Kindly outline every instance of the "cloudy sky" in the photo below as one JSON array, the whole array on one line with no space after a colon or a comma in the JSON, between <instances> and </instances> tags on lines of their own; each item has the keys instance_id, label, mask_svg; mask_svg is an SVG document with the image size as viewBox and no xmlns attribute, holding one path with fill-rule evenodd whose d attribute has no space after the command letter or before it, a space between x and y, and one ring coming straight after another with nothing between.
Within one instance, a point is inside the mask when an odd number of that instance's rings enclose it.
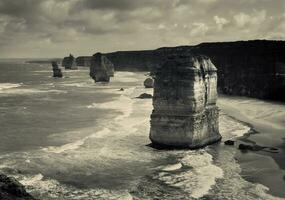
<instances>
[{"instance_id":1,"label":"cloudy sky","mask_svg":"<svg viewBox=\"0 0 285 200\"><path fill-rule=\"evenodd\" d=\"M98 51L105 52L124 50L152 49L165 46L190 45L208 41L228 41L258 39L266 39L285 40L285 0L0 0L0 58L11 57L61 57L71 52L76 55L90 55Z\"/></svg>"}]
</instances>

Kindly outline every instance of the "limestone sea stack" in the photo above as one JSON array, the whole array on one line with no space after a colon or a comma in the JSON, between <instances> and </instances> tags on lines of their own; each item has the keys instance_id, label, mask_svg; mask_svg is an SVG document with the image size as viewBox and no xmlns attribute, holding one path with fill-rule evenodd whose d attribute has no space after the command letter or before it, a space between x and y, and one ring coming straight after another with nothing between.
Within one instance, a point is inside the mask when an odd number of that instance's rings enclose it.
<instances>
[{"instance_id":1,"label":"limestone sea stack","mask_svg":"<svg viewBox=\"0 0 285 200\"><path fill-rule=\"evenodd\" d=\"M221 136L219 132L218 119L218 107L216 106L217 94L217 70L210 60L205 56L186 54L174 55L170 56L164 64L156 68L152 74L154 81L153 111L151 115L151 123L150 138L153 144L162 147L188 148L193 149L202 147L220 140Z\"/></svg>"},{"instance_id":2,"label":"limestone sea stack","mask_svg":"<svg viewBox=\"0 0 285 200\"><path fill-rule=\"evenodd\" d=\"M65 69L75 70L79 68L77 67L76 63L76 59L75 58L71 53L68 57L64 57L63 61L62 62L62 66L66 68Z\"/></svg>"},{"instance_id":3,"label":"limestone sea stack","mask_svg":"<svg viewBox=\"0 0 285 200\"><path fill-rule=\"evenodd\" d=\"M96 81L94 82L108 82L110 81L110 77L113 77L114 75L114 66L111 61L108 60L106 56L105 56L100 53L95 53L97 54L94 54L91 60L90 72L90 76Z\"/></svg>"},{"instance_id":4,"label":"limestone sea stack","mask_svg":"<svg viewBox=\"0 0 285 200\"><path fill-rule=\"evenodd\" d=\"M63 76L63 75L60 68L59 67L56 61L53 61L52 63L53 77L55 77L62 78Z\"/></svg>"}]
</instances>

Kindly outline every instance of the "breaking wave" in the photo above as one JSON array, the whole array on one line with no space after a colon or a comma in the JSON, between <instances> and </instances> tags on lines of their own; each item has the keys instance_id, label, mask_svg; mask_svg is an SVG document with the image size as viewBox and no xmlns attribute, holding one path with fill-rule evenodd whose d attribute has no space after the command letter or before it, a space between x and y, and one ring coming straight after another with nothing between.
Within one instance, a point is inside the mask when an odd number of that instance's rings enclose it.
<instances>
[{"instance_id":1,"label":"breaking wave","mask_svg":"<svg viewBox=\"0 0 285 200\"><path fill-rule=\"evenodd\" d=\"M198 150L196 151L192 151L183 153L183 157L179 161L179 162L175 164L162 167L162 171L158 175L156 178L168 185L174 187L181 189L186 192L190 194L190 196L194 198L198 198L202 197L209 192L212 186L216 184L216 179L223 177L223 170L215 165L213 163L213 159L211 155L204 150Z\"/></svg>"},{"instance_id":2,"label":"breaking wave","mask_svg":"<svg viewBox=\"0 0 285 200\"><path fill-rule=\"evenodd\" d=\"M127 191L123 190L119 190L95 189L79 189L72 186L67 185L60 183L56 180L48 178L46 178L41 174L37 174L35 175L28 175L30 176L19 175L15 177L19 180L19 182L26 186L26 188L32 195L36 196L41 199L48 199L50 200L55 199L70 200L68 199L79 200L95 199L102 200L116 200L114 199L123 200L133 200L132 196Z\"/></svg>"},{"instance_id":3,"label":"breaking wave","mask_svg":"<svg viewBox=\"0 0 285 200\"><path fill-rule=\"evenodd\" d=\"M0 93L4 92L9 89L14 88L20 87L22 84L23 83L18 84L12 83L0 83Z\"/></svg>"},{"instance_id":4,"label":"breaking wave","mask_svg":"<svg viewBox=\"0 0 285 200\"><path fill-rule=\"evenodd\" d=\"M65 144L61 146L52 146L44 148L42 150L53 153L62 153L64 152L78 149L79 147L85 144L86 140L93 138L101 138L109 134L111 129L105 128L104 129L97 132L91 135L87 136L82 139L69 143Z\"/></svg>"}]
</instances>

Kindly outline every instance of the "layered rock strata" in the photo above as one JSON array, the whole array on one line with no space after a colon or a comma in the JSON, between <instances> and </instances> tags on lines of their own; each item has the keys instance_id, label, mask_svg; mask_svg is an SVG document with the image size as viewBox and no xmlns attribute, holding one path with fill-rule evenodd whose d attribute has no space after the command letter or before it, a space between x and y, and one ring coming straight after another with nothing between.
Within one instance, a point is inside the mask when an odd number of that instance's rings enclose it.
<instances>
[{"instance_id":1,"label":"layered rock strata","mask_svg":"<svg viewBox=\"0 0 285 200\"><path fill-rule=\"evenodd\" d=\"M285 50L285 41L252 40L254 41L221 42L215 43L204 43L194 46L163 47L155 50L139 51L122 51L104 54L111 60L117 71L123 70L134 71L151 71L158 66L162 64L169 55L184 53L190 51L193 53L204 55L210 58L213 63L218 69L218 86L219 92L225 94L246 96L264 99L270 99L282 101L285 101L285 96L283 91L285 90L285 58L284 54Z\"/></svg>"},{"instance_id":2,"label":"layered rock strata","mask_svg":"<svg viewBox=\"0 0 285 200\"><path fill-rule=\"evenodd\" d=\"M157 68L153 73L154 83L153 110L151 117L151 121L150 138L153 144L161 146L170 146L174 147L195 149L218 141L222 138L219 133L218 118L218 107L216 106L217 94L217 70L208 57L187 54L170 56L163 66Z\"/></svg>"},{"instance_id":3,"label":"layered rock strata","mask_svg":"<svg viewBox=\"0 0 285 200\"><path fill-rule=\"evenodd\" d=\"M58 77L59 78L63 77L63 75L60 68L59 67L57 63L58 62L53 61L52 63L53 77Z\"/></svg>"},{"instance_id":4,"label":"layered rock strata","mask_svg":"<svg viewBox=\"0 0 285 200\"><path fill-rule=\"evenodd\" d=\"M92 66L91 65L91 62L92 56L80 56L76 58L76 62L77 66L88 67Z\"/></svg>"},{"instance_id":5,"label":"layered rock strata","mask_svg":"<svg viewBox=\"0 0 285 200\"><path fill-rule=\"evenodd\" d=\"M110 77L113 77L114 75L114 65L108 60L106 56L105 56L100 53L95 53L97 54L94 54L91 60L90 72L90 76L96 81L94 82L108 82L110 81Z\"/></svg>"},{"instance_id":6,"label":"layered rock strata","mask_svg":"<svg viewBox=\"0 0 285 200\"><path fill-rule=\"evenodd\" d=\"M63 61L62 62L62 66L66 68L65 69L75 70L79 68L77 67L76 63L76 59L75 58L71 53L68 57L64 57Z\"/></svg>"}]
</instances>

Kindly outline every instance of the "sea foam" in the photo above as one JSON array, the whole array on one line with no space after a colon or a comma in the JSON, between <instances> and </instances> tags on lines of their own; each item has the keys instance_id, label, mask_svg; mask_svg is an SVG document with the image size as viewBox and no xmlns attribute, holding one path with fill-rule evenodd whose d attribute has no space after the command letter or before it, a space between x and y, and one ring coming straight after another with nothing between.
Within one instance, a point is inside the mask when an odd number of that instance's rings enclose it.
<instances>
[{"instance_id":1,"label":"sea foam","mask_svg":"<svg viewBox=\"0 0 285 200\"><path fill-rule=\"evenodd\" d=\"M22 84L23 83L18 84L12 83L0 83L0 93L1 93L8 89L20 87Z\"/></svg>"},{"instance_id":2,"label":"sea foam","mask_svg":"<svg viewBox=\"0 0 285 200\"><path fill-rule=\"evenodd\" d=\"M177 187L188 193L193 198L198 198L202 197L208 193L212 186L216 184L216 179L223 177L223 170L215 165L213 164L213 160L211 155L204 150L198 150L196 151L188 151L183 154L183 158L179 160L181 162L171 166L166 166L162 168L162 172L160 172L157 178L162 181L166 184L173 187Z\"/></svg>"},{"instance_id":3,"label":"sea foam","mask_svg":"<svg viewBox=\"0 0 285 200\"><path fill-rule=\"evenodd\" d=\"M52 146L44 148L42 148L42 150L49 152L58 154L61 153L68 151L75 150L79 148L80 146L84 145L85 141L91 138L101 138L107 135L111 132L110 131L108 128L104 128L104 129L99 131L95 133L85 137L79 140L69 143L65 144L61 146Z\"/></svg>"},{"instance_id":4,"label":"sea foam","mask_svg":"<svg viewBox=\"0 0 285 200\"><path fill-rule=\"evenodd\" d=\"M133 199L129 192L125 190L117 190L99 189L101 188L95 189L79 189L72 186L67 185L63 184L58 181L54 179L49 178L45 178L43 174L36 174L34 175L19 175L15 177L21 183L25 186L28 192L29 192L34 196L40 199L49 199L53 200L57 199L68 200L70 199L77 200L96 199L101 200L112 200L116 199L121 200L131 200Z\"/></svg>"}]
</instances>

